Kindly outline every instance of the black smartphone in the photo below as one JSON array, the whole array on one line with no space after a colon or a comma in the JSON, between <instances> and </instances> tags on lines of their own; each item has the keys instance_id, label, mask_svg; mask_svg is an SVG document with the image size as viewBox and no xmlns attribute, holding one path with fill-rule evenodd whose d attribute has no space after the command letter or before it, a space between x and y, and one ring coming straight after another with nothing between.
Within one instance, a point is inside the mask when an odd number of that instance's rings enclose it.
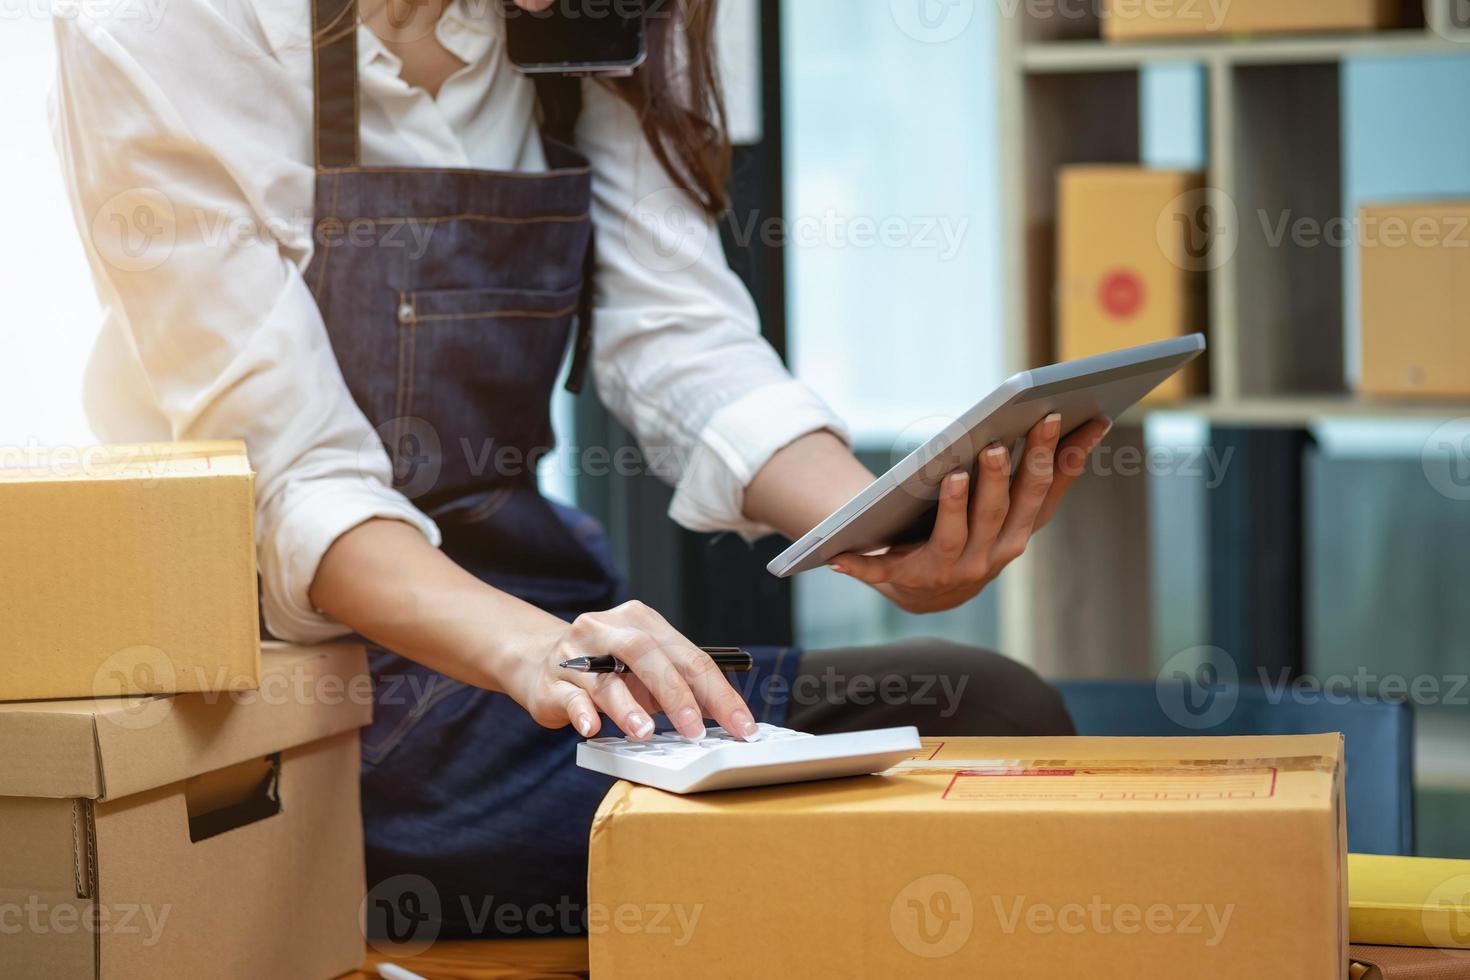
<instances>
[{"instance_id":1,"label":"black smartphone","mask_svg":"<svg viewBox=\"0 0 1470 980\"><path fill-rule=\"evenodd\" d=\"M547 10L535 12L524 10L511 0L502 0L506 20L509 58L517 68L527 74L602 74L629 75L646 59L645 18L645 0L555 0Z\"/></svg>"}]
</instances>

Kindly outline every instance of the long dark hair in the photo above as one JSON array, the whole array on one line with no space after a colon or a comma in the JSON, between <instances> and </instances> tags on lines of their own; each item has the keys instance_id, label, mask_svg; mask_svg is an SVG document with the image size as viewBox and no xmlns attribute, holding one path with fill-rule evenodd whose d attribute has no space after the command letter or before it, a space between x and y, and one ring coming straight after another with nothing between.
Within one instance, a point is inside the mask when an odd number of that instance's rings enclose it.
<instances>
[{"instance_id":1,"label":"long dark hair","mask_svg":"<svg viewBox=\"0 0 1470 980\"><path fill-rule=\"evenodd\" d=\"M728 207L726 188L731 166L731 149L714 37L719 0L648 0L646 26L648 56L644 65L629 78L608 80L604 83L638 112L643 131L655 154L678 186L714 215Z\"/></svg>"},{"instance_id":2,"label":"long dark hair","mask_svg":"<svg viewBox=\"0 0 1470 980\"><path fill-rule=\"evenodd\" d=\"M637 112L644 133L655 154L680 189L688 193L712 216L728 207L726 188L731 166L731 149L714 39L719 0L646 0L646 36L648 55L644 64L631 76L602 82ZM343 24L340 18L321 29L327 40L356 29L356 24ZM425 5L425 0L403 0L415 8ZM382 10L391 1L382 0Z\"/></svg>"}]
</instances>

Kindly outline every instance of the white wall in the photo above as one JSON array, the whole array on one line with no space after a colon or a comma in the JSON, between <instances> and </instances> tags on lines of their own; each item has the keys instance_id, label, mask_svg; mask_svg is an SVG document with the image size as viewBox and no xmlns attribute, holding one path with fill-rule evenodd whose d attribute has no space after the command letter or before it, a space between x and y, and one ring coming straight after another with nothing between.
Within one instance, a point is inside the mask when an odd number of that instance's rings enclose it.
<instances>
[{"instance_id":1,"label":"white wall","mask_svg":"<svg viewBox=\"0 0 1470 980\"><path fill-rule=\"evenodd\" d=\"M100 319L99 309L60 176L47 119L47 101L55 72L51 26L44 2L0 3L0 115L0 186L6 203L0 210L0 295L6 297L0 319L0 450L29 444L68 445L93 443L80 406L81 372Z\"/></svg>"}]
</instances>

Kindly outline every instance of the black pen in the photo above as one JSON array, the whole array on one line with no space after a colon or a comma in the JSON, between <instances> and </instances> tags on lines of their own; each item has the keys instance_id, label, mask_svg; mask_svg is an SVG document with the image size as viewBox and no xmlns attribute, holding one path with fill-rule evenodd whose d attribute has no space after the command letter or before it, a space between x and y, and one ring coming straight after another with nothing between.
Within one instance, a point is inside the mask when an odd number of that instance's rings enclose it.
<instances>
[{"instance_id":1,"label":"black pen","mask_svg":"<svg viewBox=\"0 0 1470 980\"><path fill-rule=\"evenodd\" d=\"M703 652L709 655L724 673L743 673L753 671L753 657L749 653L738 648L724 647L702 647ZM586 673L628 673L632 669L612 656L599 656L597 657L582 657L562 662L559 666L564 669Z\"/></svg>"}]
</instances>

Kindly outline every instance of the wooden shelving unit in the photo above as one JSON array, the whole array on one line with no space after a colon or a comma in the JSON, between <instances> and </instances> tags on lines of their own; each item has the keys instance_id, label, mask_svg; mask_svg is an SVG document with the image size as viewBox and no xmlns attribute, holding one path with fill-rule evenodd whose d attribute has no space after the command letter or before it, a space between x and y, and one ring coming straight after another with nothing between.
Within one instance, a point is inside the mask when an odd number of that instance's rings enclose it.
<instances>
[{"instance_id":1,"label":"wooden shelving unit","mask_svg":"<svg viewBox=\"0 0 1470 980\"><path fill-rule=\"evenodd\" d=\"M1273 243L1256 216L1282 213L1323 223L1343 217L1340 62L1365 56L1410 57L1470 53L1470 23L1456 23L1456 0L1403 0L1403 28L1369 34L1253 37L1122 44L1101 40L1097 18L1057 16L1049 5L1016 4L1016 15L998 20L1009 367L1018 370L1052 361L1056 170L1070 163L1137 163L1140 159L1140 72L1149 66L1193 64L1203 72L1206 89L1208 186L1234 217L1209 264L1210 396L1169 407L1223 426L1301 430L1323 419L1353 418L1433 420L1470 415L1470 405L1383 402L1352 395L1346 371L1345 249ZM1055 674L1149 673L1152 668L1147 479L1107 474L1087 479L1008 581L1002 602L1006 650ZM1124 417L1112 444L1142 446L1143 410Z\"/></svg>"}]
</instances>

